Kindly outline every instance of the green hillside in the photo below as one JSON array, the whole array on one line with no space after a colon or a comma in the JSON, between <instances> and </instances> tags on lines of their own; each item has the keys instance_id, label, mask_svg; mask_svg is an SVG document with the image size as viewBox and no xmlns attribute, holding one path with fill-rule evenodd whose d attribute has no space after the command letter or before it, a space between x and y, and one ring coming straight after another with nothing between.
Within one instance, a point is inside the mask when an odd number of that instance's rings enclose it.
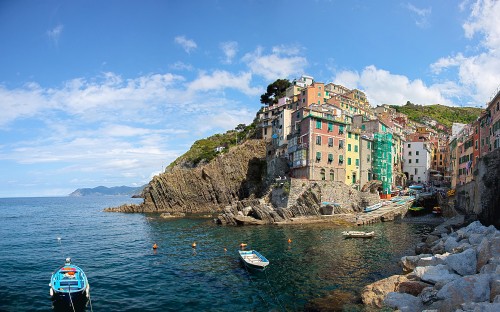
<instances>
[{"instance_id":1,"label":"green hillside","mask_svg":"<svg viewBox=\"0 0 500 312\"><path fill-rule=\"evenodd\" d=\"M167 170L177 166L185 168L192 168L198 166L199 164L208 162L216 157L220 153L227 152L231 147L241 143L248 139L257 137L258 133L256 129L258 121L257 117L259 113L258 113L254 120L250 125L240 124L234 130L230 130L222 134L216 134L207 138L202 139L195 141L189 150L170 164L167 168ZM223 152L217 152L214 150L218 147L224 147Z\"/></svg>"},{"instance_id":2,"label":"green hillside","mask_svg":"<svg viewBox=\"0 0 500 312\"><path fill-rule=\"evenodd\" d=\"M422 123L424 121L424 117L428 117L435 120L449 128L451 128L453 122L468 124L476 120L484 109L472 107L452 107L439 104L429 105L417 105L409 102L403 106L391 105L396 111L407 115L411 120Z\"/></svg>"}]
</instances>

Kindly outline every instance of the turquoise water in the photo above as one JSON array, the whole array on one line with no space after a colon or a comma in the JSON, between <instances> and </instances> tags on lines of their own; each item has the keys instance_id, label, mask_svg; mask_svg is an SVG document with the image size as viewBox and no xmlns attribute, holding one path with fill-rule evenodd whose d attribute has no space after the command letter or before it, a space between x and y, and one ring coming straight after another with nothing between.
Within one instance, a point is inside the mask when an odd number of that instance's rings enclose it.
<instances>
[{"instance_id":1,"label":"turquoise water","mask_svg":"<svg viewBox=\"0 0 500 312\"><path fill-rule=\"evenodd\" d=\"M397 262L402 255L411 254L414 246L431 228L427 226L402 223L382 223L362 228L376 231L377 235L374 239L344 239L340 233L347 228L324 225L263 226L251 227L224 227L215 225L210 219L194 218L166 220L152 214L104 213L103 208L141 200L119 197L60 197L56 198L16 198L0 199L0 311L46 311L52 309L48 285L52 272L63 264L65 257L71 257L74 263L84 269L89 279L93 311L275 311L334 310L333 301L344 298L355 302L361 288L370 282L401 272ZM271 261L265 272L248 271L238 260L237 247L242 242L259 251ZM154 243L159 245L158 251L151 250ZM191 245L195 240L198 246L194 251ZM358 305L348 304L350 308L360 309Z\"/></svg>"}]
</instances>

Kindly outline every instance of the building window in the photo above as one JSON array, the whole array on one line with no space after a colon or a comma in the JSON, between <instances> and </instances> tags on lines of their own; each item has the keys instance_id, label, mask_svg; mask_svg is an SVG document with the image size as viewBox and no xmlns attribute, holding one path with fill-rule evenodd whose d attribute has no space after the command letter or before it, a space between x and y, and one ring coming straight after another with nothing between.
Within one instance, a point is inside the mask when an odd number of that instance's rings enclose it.
<instances>
[{"instance_id":1,"label":"building window","mask_svg":"<svg viewBox=\"0 0 500 312\"><path fill-rule=\"evenodd\" d=\"M339 140L339 149L343 149L344 147L344 141L343 140Z\"/></svg>"},{"instance_id":2,"label":"building window","mask_svg":"<svg viewBox=\"0 0 500 312\"><path fill-rule=\"evenodd\" d=\"M319 161L321 160L321 152L316 152L316 160Z\"/></svg>"},{"instance_id":3,"label":"building window","mask_svg":"<svg viewBox=\"0 0 500 312\"><path fill-rule=\"evenodd\" d=\"M354 145L354 152L358 152L358 145Z\"/></svg>"},{"instance_id":4,"label":"building window","mask_svg":"<svg viewBox=\"0 0 500 312\"><path fill-rule=\"evenodd\" d=\"M355 140L358 140L359 139L359 135L357 134L355 134Z\"/></svg>"},{"instance_id":5,"label":"building window","mask_svg":"<svg viewBox=\"0 0 500 312\"><path fill-rule=\"evenodd\" d=\"M333 138L328 138L328 147L333 147Z\"/></svg>"},{"instance_id":6,"label":"building window","mask_svg":"<svg viewBox=\"0 0 500 312\"><path fill-rule=\"evenodd\" d=\"M351 159L349 156L347 159L347 165L351 165Z\"/></svg>"},{"instance_id":7,"label":"building window","mask_svg":"<svg viewBox=\"0 0 500 312\"><path fill-rule=\"evenodd\" d=\"M316 123L316 129L321 129L322 128L322 124L321 120L317 120Z\"/></svg>"},{"instance_id":8,"label":"building window","mask_svg":"<svg viewBox=\"0 0 500 312\"><path fill-rule=\"evenodd\" d=\"M412 152L410 150L408 153L408 156L412 156Z\"/></svg>"},{"instance_id":9,"label":"building window","mask_svg":"<svg viewBox=\"0 0 500 312\"><path fill-rule=\"evenodd\" d=\"M359 166L359 159L355 159L355 165L358 166Z\"/></svg>"},{"instance_id":10,"label":"building window","mask_svg":"<svg viewBox=\"0 0 500 312\"><path fill-rule=\"evenodd\" d=\"M350 151L351 151L351 144L348 144L348 146L347 150Z\"/></svg>"},{"instance_id":11,"label":"building window","mask_svg":"<svg viewBox=\"0 0 500 312\"><path fill-rule=\"evenodd\" d=\"M328 157L328 163L331 164L332 163L334 158L333 159L333 154L330 154L329 152Z\"/></svg>"},{"instance_id":12,"label":"building window","mask_svg":"<svg viewBox=\"0 0 500 312\"><path fill-rule=\"evenodd\" d=\"M332 170L330 170L330 180L333 181L334 181L334 171Z\"/></svg>"},{"instance_id":13,"label":"building window","mask_svg":"<svg viewBox=\"0 0 500 312\"><path fill-rule=\"evenodd\" d=\"M419 155L419 151L416 151L416 155L418 156Z\"/></svg>"},{"instance_id":14,"label":"building window","mask_svg":"<svg viewBox=\"0 0 500 312\"><path fill-rule=\"evenodd\" d=\"M414 161L417 163L419 163L419 159L418 158Z\"/></svg>"},{"instance_id":15,"label":"building window","mask_svg":"<svg viewBox=\"0 0 500 312\"><path fill-rule=\"evenodd\" d=\"M411 144L408 144L407 147L410 148L411 146Z\"/></svg>"},{"instance_id":16,"label":"building window","mask_svg":"<svg viewBox=\"0 0 500 312\"><path fill-rule=\"evenodd\" d=\"M325 176L325 169L321 169L320 172L320 174L321 180L325 180L326 179Z\"/></svg>"},{"instance_id":17,"label":"building window","mask_svg":"<svg viewBox=\"0 0 500 312\"><path fill-rule=\"evenodd\" d=\"M339 164L343 164L343 155L339 155Z\"/></svg>"},{"instance_id":18,"label":"building window","mask_svg":"<svg viewBox=\"0 0 500 312\"><path fill-rule=\"evenodd\" d=\"M411 158L410 160L409 158L408 161L411 165L412 161Z\"/></svg>"},{"instance_id":19,"label":"building window","mask_svg":"<svg viewBox=\"0 0 500 312\"><path fill-rule=\"evenodd\" d=\"M316 143L317 145L321 145L321 136L317 135L319 136L316 136Z\"/></svg>"},{"instance_id":20,"label":"building window","mask_svg":"<svg viewBox=\"0 0 500 312\"><path fill-rule=\"evenodd\" d=\"M367 144L367 148L370 149L371 147L371 142L368 141Z\"/></svg>"},{"instance_id":21,"label":"building window","mask_svg":"<svg viewBox=\"0 0 500 312\"><path fill-rule=\"evenodd\" d=\"M418 168L415 168L415 175L418 174Z\"/></svg>"},{"instance_id":22,"label":"building window","mask_svg":"<svg viewBox=\"0 0 500 312\"><path fill-rule=\"evenodd\" d=\"M333 132L334 128L334 126L330 121L328 124L328 132Z\"/></svg>"},{"instance_id":23,"label":"building window","mask_svg":"<svg viewBox=\"0 0 500 312\"><path fill-rule=\"evenodd\" d=\"M343 125L339 125L339 134L343 134L344 132L344 126Z\"/></svg>"},{"instance_id":24,"label":"building window","mask_svg":"<svg viewBox=\"0 0 500 312\"><path fill-rule=\"evenodd\" d=\"M366 127L363 123L361 126L361 128L364 132L366 128Z\"/></svg>"},{"instance_id":25,"label":"building window","mask_svg":"<svg viewBox=\"0 0 500 312\"><path fill-rule=\"evenodd\" d=\"M352 135L349 131L348 133L348 138L351 139L352 137Z\"/></svg>"}]
</instances>

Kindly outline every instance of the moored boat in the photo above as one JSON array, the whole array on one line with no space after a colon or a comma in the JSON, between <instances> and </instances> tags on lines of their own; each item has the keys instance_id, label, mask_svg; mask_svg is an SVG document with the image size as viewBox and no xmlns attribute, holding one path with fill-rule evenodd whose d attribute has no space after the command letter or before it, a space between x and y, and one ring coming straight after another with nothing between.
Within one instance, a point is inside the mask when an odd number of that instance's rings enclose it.
<instances>
[{"instance_id":1,"label":"moored boat","mask_svg":"<svg viewBox=\"0 0 500 312\"><path fill-rule=\"evenodd\" d=\"M239 254L240 258L247 267L259 269L263 270L270 264L269 260L265 258L265 257L255 250L239 250Z\"/></svg>"},{"instance_id":2,"label":"moored boat","mask_svg":"<svg viewBox=\"0 0 500 312\"><path fill-rule=\"evenodd\" d=\"M418 215L426 213L426 208L421 206L414 206L416 207L412 207L408 208L408 210L411 214L416 215Z\"/></svg>"},{"instance_id":3,"label":"moored boat","mask_svg":"<svg viewBox=\"0 0 500 312\"><path fill-rule=\"evenodd\" d=\"M345 238L351 238L349 237L358 238L370 238L374 236L375 234L375 232L373 231L369 232L359 231L343 231L342 234Z\"/></svg>"},{"instance_id":4,"label":"moored boat","mask_svg":"<svg viewBox=\"0 0 500 312\"><path fill-rule=\"evenodd\" d=\"M382 203L377 203L379 204L376 204L369 206L364 209L364 212L370 212L380 208L381 206L382 208Z\"/></svg>"},{"instance_id":5,"label":"moored boat","mask_svg":"<svg viewBox=\"0 0 500 312\"><path fill-rule=\"evenodd\" d=\"M85 305L90 295L89 292L89 285L87 277L83 270L78 266L71 264L71 258L66 258L65 264L53 273L49 284L50 288L50 297L58 304L67 304L73 306Z\"/></svg>"}]
</instances>

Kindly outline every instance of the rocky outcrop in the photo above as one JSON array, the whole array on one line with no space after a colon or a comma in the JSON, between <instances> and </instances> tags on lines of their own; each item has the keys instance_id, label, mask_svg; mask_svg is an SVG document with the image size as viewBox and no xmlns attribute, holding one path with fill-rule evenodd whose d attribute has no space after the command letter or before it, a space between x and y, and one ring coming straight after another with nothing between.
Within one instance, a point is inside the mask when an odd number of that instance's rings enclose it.
<instances>
[{"instance_id":1,"label":"rocky outcrop","mask_svg":"<svg viewBox=\"0 0 500 312\"><path fill-rule=\"evenodd\" d=\"M265 185L266 170L265 153L265 142L261 140L249 140L225 153L220 155L209 163L196 168L188 169L173 168L167 172L155 176L145 188L143 193L144 203L137 205L127 205L114 208L109 208L105 211L132 212L161 212L174 214L179 213L209 213L220 212L222 207L233 204L242 199L253 197L259 197Z\"/></svg>"},{"instance_id":2,"label":"rocky outcrop","mask_svg":"<svg viewBox=\"0 0 500 312\"><path fill-rule=\"evenodd\" d=\"M486 225L494 225L500 229L500 149L497 149L480 158L473 172L474 180L464 185L457 186L456 191L456 198L454 208L460 213L472 218L480 221Z\"/></svg>"},{"instance_id":3,"label":"rocky outcrop","mask_svg":"<svg viewBox=\"0 0 500 312\"><path fill-rule=\"evenodd\" d=\"M295 179L281 179L276 182L267 195L260 199L239 201L231 205L226 206L223 213L217 219L218 223L235 225L270 224L288 221L293 221L294 218L301 218L318 219L327 214L350 214L361 211L365 207L371 205L380 201L378 195L365 192L360 192L341 182L332 182L322 181L310 182L305 180Z\"/></svg>"},{"instance_id":4,"label":"rocky outcrop","mask_svg":"<svg viewBox=\"0 0 500 312\"><path fill-rule=\"evenodd\" d=\"M420 246L420 250L434 250L438 251L431 254L424 254L402 257L401 263L405 272L411 271L406 275L396 275L374 283L365 287L362 294L363 302L367 305L379 308L385 306L403 311L420 311L425 310L448 311L499 311L500 305L500 232L493 226L485 227L478 221L472 223L465 227L456 228L461 219L455 218L440 226L426 239L424 247ZM405 285L408 281L414 285Z\"/></svg>"}]
</instances>

